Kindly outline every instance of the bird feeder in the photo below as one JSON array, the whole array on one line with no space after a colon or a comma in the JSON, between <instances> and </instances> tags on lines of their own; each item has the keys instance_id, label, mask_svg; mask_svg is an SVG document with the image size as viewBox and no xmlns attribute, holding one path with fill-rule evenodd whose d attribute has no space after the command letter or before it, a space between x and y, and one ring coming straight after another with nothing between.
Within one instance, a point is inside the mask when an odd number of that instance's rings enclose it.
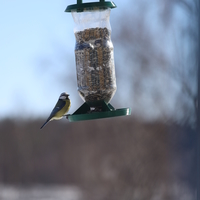
<instances>
[{"instance_id":1,"label":"bird feeder","mask_svg":"<svg viewBox=\"0 0 200 200\"><path fill-rule=\"evenodd\" d=\"M68 115L69 121L74 121L96 119L101 118L121 116L126 115L130 115L131 111L130 108L115 109L109 102L110 102L115 93L117 88L116 83L115 68L114 59L113 44L111 40L110 14L111 8L117 7L113 2L101 0L98 2L82 3L82 0L77 0L77 4L69 5L64 12L71 12L75 23L74 32L76 41L75 46L75 54L77 78L78 92L85 103L71 115Z\"/></svg>"}]
</instances>

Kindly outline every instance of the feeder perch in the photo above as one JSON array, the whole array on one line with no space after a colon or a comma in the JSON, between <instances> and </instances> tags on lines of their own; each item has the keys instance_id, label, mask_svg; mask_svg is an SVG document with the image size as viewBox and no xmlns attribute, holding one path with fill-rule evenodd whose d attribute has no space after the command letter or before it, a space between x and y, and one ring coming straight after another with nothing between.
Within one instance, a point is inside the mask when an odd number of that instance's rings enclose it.
<instances>
[{"instance_id":1,"label":"feeder perch","mask_svg":"<svg viewBox=\"0 0 200 200\"><path fill-rule=\"evenodd\" d=\"M77 77L78 92L85 103L72 114L67 116L69 121L77 121L120 116L129 115L131 114L131 109L129 108L116 109L109 103L117 90L116 81L114 59L113 44L111 40L110 14L111 8L117 7L113 2L101 0L98 2L82 3L82 0L77 0L77 4L69 5L64 12L71 12L75 23L74 32L76 40L75 49L75 54Z\"/></svg>"}]
</instances>

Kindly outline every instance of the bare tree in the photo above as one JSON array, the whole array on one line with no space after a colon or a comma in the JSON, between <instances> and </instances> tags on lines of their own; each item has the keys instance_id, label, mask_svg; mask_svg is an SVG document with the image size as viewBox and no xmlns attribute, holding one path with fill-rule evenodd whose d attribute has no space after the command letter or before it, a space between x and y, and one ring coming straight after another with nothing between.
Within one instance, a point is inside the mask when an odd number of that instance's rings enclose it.
<instances>
[{"instance_id":1,"label":"bare tree","mask_svg":"<svg viewBox=\"0 0 200 200\"><path fill-rule=\"evenodd\" d=\"M120 15L117 21L118 25L117 31L113 33L116 54L121 54L116 57L117 68L118 81L123 83L125 87L125 97L123 100L131 104L136 115L149 120L162 120L164 119L193 124L195 121L195 102L197 94L197 38L198 40L197 16L198 12L197 1L182 1L175 0L167 1L164 0L160 1L152 1L150 5L147 1L129 1L132 6L137 5L137 12L127 12L123 11L123 19Z\"/></svg>"}]
</instances>

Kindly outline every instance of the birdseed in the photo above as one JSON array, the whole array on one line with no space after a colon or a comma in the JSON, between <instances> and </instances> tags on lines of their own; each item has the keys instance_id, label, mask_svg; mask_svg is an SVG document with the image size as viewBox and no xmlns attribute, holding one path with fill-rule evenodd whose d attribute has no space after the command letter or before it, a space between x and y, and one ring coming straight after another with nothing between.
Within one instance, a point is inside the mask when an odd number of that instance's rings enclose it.
<instances>
[{"instance_id":1,"label":"birdseed","mask_svg":"<svg viewBox=\"0 0 200 200\"><path fill-rule=\"evenodd\" d=\"M116 90L116 86L115 69L114 60L113 45L111 39L111 32L106 28L100 28L92 28L77 32L75 34L76 41L75 50L76 65L78 90L80 95L84 101L89 102L97 101L99 100L103 100L108 103L112 98Z\"/></svg>"}]
</instances>

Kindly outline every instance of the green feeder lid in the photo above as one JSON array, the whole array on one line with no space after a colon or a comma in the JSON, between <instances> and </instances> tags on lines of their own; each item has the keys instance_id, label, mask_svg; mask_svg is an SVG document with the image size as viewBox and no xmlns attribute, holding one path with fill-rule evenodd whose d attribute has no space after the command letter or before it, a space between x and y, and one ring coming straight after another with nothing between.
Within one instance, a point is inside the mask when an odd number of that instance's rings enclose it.
<instances>
[{"instance_id":1,"label":"green feeder lid","mask_svg":"<svg viewBox=\"0 0 200 200\"><path fill-rule=\"evenodd\" d=\"M116 8L116 7L115 3L111 1L99 0L99 2L83 3L82 4L82 0L77 0L77 4L70 5L66 8L65 12L69 12L74 11L79 12L83 12L85 8L86 9L93 10L95 8Z\"/></svg>"},{"instance_id":2,"label":"green feeder lid","mask_svg":"<svg viewBox=\"0 0 200 200\"><path fill-rule=\"evenodd\" d=\"M87 120L91 120L103 118L115 117L129 115L131 114L131 110L130 108L126 108L116 109L110 104L108 102L108 104L103 101L98 101L96 102L92 102L93 106L95 103L97 107L96 106L94 110L91 110L91 104L85 103L77 110L71 115L67 115L67 119L71 122Z\"/></svg>"}]
</instances>

